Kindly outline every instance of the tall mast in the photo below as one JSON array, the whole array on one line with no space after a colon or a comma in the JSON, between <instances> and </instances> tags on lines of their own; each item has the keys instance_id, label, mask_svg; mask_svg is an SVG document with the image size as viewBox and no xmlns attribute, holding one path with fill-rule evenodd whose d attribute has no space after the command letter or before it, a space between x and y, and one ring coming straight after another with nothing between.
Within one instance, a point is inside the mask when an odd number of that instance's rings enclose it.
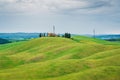
<instances>
[{"instance_id":1,"label":"tall mast","mask_svg":"<svg viewBox=\"0 0 120 80\"><path fill-rule=\"evenodd\" d=\"M93 30L93 38L97 37L96 36L96 32L94 28Z\"/></svg>"},{"instance_id":2,"label":"tall mast","mask_svg":"<svg viewBox=\"0 0 120 80\"><path fill-rule=\"evenodd\" d=\"M55 26L53 24L53 32L55 35Z\"/></svg>"}]
</instances>

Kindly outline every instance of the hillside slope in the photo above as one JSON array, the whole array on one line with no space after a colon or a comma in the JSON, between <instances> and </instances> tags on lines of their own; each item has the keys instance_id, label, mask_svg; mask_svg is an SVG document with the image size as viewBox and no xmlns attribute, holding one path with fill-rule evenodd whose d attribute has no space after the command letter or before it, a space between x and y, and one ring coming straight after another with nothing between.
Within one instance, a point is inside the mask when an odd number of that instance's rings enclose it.
<instances>
[{"instance_id":1,"label":"hillside slope","mask_svg":"<svg viewBox=\"0 0 120 80\"><path fill-rule=\"evenodd\" d=\"M120 75L120 47L119 43L113 43L102 40L89 38L87 37L80 36L76 36L72 39L47 37L35 39L33 39L29 41L18 42L2 45L0 45L0 80L49 80L120 80L119 73Z\"/></svg>"},{"instance_id":2,"label":"hillside slope","mask_svg":"<svg viewBox=\"0 0 120 80\"><path fill-rule=\"evenodd\" d=\"M9 43L11 42L6 39L4 39L0 38L0 44L4 44Z\"/></svg>"}]
</instances>

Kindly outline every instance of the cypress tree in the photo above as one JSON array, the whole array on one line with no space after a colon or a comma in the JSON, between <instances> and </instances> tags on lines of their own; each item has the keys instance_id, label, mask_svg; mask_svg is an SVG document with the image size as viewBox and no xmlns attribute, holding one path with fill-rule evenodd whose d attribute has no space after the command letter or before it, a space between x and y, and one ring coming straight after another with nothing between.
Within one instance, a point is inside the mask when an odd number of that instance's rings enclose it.
<instances>
[{"instance_id":1,"label":"cypress tree","mask_svg":"<svg viewBox=\"0 0 120 80\"><path fill-rule=\"evenodd\" d=\"M41 34L40 32L39 37L42 37L42 33Z\"/></svg>"}]
</instances>

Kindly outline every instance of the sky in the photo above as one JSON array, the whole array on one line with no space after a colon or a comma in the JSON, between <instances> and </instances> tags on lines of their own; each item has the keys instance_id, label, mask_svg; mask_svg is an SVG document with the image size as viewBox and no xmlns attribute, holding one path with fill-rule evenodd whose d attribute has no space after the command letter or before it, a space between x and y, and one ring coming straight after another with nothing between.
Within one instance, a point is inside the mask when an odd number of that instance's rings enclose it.
<instances>
[{"instance_id":1,"label":"sky","mask_svg":"<svg viewBox=\"0 0 120 80\"><path fill-rule=\"evenodd\" d=\"M0 33L7 32L7 33L10 32L14 33L15 32L52 32L52 29L54 25L56 29L55 32L58 33L62 33L69 32L75 34L93 34L93 31L95 28L96 34L120 34L120 0L0 0Z\"/></svg>"}]
</instances>

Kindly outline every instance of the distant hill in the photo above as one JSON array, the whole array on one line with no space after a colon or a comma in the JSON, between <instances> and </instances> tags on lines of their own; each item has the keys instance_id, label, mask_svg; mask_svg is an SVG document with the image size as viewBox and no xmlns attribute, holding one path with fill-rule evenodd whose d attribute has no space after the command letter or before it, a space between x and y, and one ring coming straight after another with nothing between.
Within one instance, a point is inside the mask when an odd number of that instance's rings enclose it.
<instances>
[{"instance_id":1,"label":"distant hill","mask_svg":"<svg viewBox=\"0 0 120 80\"><path fill-rule=\"evenodd\" d=\"M0 33L0 38L1 38L13 41L19 41L29 39L35 38L39 38L39 33ZM120 39L120 34L115 34L117 35L111 34L109 35L96 35L96 38L103 39L103 40L107 40L111 41L112 40L116 40ZM94 37L91 35L85 35L83 36ZM72 34L72 36L76 36L79 34ZM60 35L62 35L61 33Z\"/></svg>"},{"instance_id":2,"label":"distant hill","mask_svg":"<svg viewBox=\"0 0 120 80\"><path fill-rule=\"evenodd\" d=\"M120 80L120 43L118 42L109 42L104 40L96 39L91 38L83 36L73 36L72 39L69 39L57 37L46 37L34 39L32 39L28 41L24 41L12 43L4 45L0 45L0 80L49 80Z\"/></svg>"},{"instance_id":3,"label":"distant hill","mask_svg":"<svg viewBox=\"0 0 120 80\"><path fill-rule=\"evenodd\" d=\"M117 35L97 35L96 38L105 39L105 40L116 39L120 39L120 34L115 34Z\"/></svg>"},{"instance_id":4,"label":"distant hill","mask_svg":"<svg viewBox=\"0 0 120 80\"><path fill-rule=\"evenodd\" d=\"M17 40L21 40L34 38L38 38L39 37L39 33L0 33L0 38L8 39Z\"/></svg>"},{"instance_id":5,"label":"distant hill","mask_svg":"<svg viewBox=\"0 0 120 80\"><path fill-rule=\"evenodd\" d=\"M120 41L120 34L111 34L107 35L109 34L106 34L102 35L96 35L95 38L96 38L109 41ZM83 36L93 37L93 35L85 35Z\"/></svg>"},{"instance_id":6,"label":"distant hill","mask_svg":"<svg viewBox=\"0 0 120 80\"><path fill-rule=\"evenodd\" d=\"M9 43L11 42L5 39L0 38L0 44L4 44Z\"/></svg>"}]
</instances>

